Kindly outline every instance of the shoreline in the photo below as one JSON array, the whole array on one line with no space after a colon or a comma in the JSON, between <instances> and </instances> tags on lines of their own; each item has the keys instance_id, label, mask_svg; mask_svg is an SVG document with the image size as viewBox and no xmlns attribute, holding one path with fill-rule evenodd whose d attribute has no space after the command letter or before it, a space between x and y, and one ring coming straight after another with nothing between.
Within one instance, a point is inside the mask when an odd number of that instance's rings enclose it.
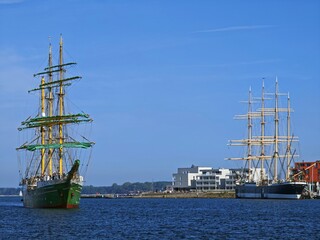
<instances>
[{"instance_id":1,"label":"shoreline","mask_svg":"<svg viewBox=\"0 0 320 240\"><path fill-rule=\"evenodd\" d=\"M0 197L21 197L23 196L17 195L0 195Z\"/></svg>"},{"instance_id":2,"label":"shoreline","mask_svg":"<svg viewBox=\"0 0 320 240\"><path fill-rule=\"evenodd\" d=\"M233 191L218 191L216 192L175 192L171 193L161 192L147 192L141 193L137 195L130 195L108 194L83 194L82 193L81 198L102 198L107 199L128 198L164 198L175 199L179 198L181 199L186 198L184 199L191 198L235 198L235 192ZM0 197L21 197L23 196L15 195L0 195Z\"/></svg>"},{"instance_id":3,"label":"shoreline","mask_svg":"<svg viewBox=\"0 0 320 240\"><path fill-rule=\"evenodd\" d=\"M235 198L235 191L218 191L216 192L183 192L163 193L143 193L137 196L134 196L134 198Z\"/></svg>"},{"instance_id":4,"label":"shoreline","mask_svg":"<svg viewBox=\"0 0 320 240\"><path fill-rule=\"evenodd\" d=\"M134 195L118 194L83 194L82 193L81 198L103 198L109 199L130 198L137 198L135 199L144 198L168 198L172 199L183 198L229 198L235 198L235 191L216 191L214 192L171 192L173 193L165 192L145 192L138 194Z\"/></svg>"}]
</instances>

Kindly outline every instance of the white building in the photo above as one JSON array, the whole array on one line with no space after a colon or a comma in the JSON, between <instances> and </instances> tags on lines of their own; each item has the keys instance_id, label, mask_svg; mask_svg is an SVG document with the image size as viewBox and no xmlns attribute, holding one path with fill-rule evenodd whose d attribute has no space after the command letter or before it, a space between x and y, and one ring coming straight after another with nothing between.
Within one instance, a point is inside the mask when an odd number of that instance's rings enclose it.
<instances>
[{"instance_id":1,"label":"white building","mask_svg":"<svg viewBox=\"0 0 320 240\"><path fill-rule=\"evenodd\" d=\"M173 181L172 185L174 190L186 190L195 189L196 187L196 177L202 174L202 172L211 171L209 170L213 168L207 167L201 167L192 165L191 168L178 168L178 172L173 174Z\"/></svg>"},{"instance_id":2,"label":"white building","mask_svg":"<svg viewBox=\"0 0 320 240\"><path fill-rule=\"evenodd\" d=\"M210 167L201 167L192 165L191 168L178 168L178 172L173 174L173 180L172 184L174 190L178 191L189 190L194 189L192 190L207 191L212 191L221 189L230 190L235 188L236 173L240 170L232 169L226 169L222 168L218 169L214 169Z\"/></svg>"}]
</instances>

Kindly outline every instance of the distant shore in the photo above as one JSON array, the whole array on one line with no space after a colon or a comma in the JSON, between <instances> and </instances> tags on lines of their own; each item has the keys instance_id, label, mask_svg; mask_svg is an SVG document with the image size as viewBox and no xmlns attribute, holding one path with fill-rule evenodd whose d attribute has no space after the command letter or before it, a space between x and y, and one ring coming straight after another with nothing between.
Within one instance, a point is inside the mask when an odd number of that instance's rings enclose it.
<instances>
[{"instance_id":1,"label":"distant shore","mask_svg":"<svg viewBox=\"0 0 320 240\"><path fill-rule=\"evenodd\" d=\"M138 196L134 196L134 198L235 198L235 192L233 191L219 191L215 192L183 192L163 193L143 193Z\"/></svg>"},{"instance_id":2,"label":"distant shore","mask_svg":"<svg viewBox=\"0 0 320 240\"><path fill-rule=\"evenodd\" d=\"M14 194L16 195L0 195L0 197L20 197L18 196L22 197L19 195L18 195Z\"/></svg>"},{"instance_id":3,"label":"distant shore","mask_svg":"<svg viewBox=\"0 0 320 240\"><path fill-rule=\"evenodd\" d=\"M118 198L169 198L173 199L178 198L235 198L235 192L233 191L218 191L214 192L171 192L173 193L165 192L145 192L138 194L129 194L131 195L123 194L83 194L82 193L81 198L107 198L111 199Z\"/></svg>"}]
</instances>

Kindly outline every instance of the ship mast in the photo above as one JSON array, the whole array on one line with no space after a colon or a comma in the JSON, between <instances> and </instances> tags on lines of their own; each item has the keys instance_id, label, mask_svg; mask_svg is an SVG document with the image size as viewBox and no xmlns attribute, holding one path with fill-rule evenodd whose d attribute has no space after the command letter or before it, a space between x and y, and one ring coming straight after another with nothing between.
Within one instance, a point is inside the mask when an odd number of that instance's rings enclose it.
<instances>
[{"instance_id":1,"label":"ship mast","mask_svg":"<svg viewBox=\"0 0 320 240\"><path fill-rule=\"evenodd\" d=\"M252 93L251 87L250 86L248 96L248 100L244 102L248 104L248 106L247 113L242 115L236 115L234 119L245 120L247 121L247 137L246 139L236 140L230 140L229 143L230 146L246 146L247 148L246 156L245 157L237 158L226 158L229 160L246 160L248 165L248 176L247 180L250 182L254 181L254 177L255 172L253 172L251 168L255 166L253 161L258 158L260 157L258 156L253 155L253 147L259 144L261 144L259 140L255 139L253 135L253 120L254 118L258 118L260 117L260 113L256 112L253 111L252 104L254 103Z\"/></svg>"},{"instance_id":2,"label":"ship mast","mask_svg":"<svg viewBox=\"0 0 320 240\"><path fill-rule=\"evenodd\" d=\"M277 167L279 158L279 145L278 147L279 141L279 120L278 101L278 96L279 98L278 89L278 81L276 78L275 96L275 106L274 113L275 111L274 122L275 127L274 140L274 147L275 147L273 156L274 162L274 172L273 181L276 182L278 181L278 171Z\"/></svg>"},{"instance_id":3,"label":"ship mast","mask_svg":"<svg viewBox=\"0 0 320 240\"><path fill-rule=\"evenodd\" d=\"M52 86L48 87L48 110L48 116L51 117L53 116L53 99ZM52 163L53 149L51 148L49 148L48 153L49 163L48 161L49 169L49 175L52 176ZM52 47L50 42L49 49L49 56L48 65L49 69L51 69L52 65ZM48 126L48 140L49 144L52 144L52 125ZM49 71L48 76L49 74L49 78L48 82L51 83L52 83L53 79L52 73L53 72Z\"/></svg>"},{"instance_id":4,"label":"ship mast","mask_svg":"<svg viewBox=\"0 0 320 240\"><path fill-rule=\"evenodd\" d=\"M59 75L60 79L59 94L59 116L63 116L64 108L64 97L63 84L62 80L64 79L64 70L62 64L63 66L63 42L62 35L60 36L59 53ZM59 124L59 142L60 146L59 151L59 175L61 176L63 173L63 140L64 142L63 133L63 125L61 121Z\"/></svg>"},{"instance_id":5,"label":"ship mast","mask_svg":"<svg viewBox=\"0 0 320 240\"><path fill-rule=\"evenodd\" d=\"M17 150L25 150L32 153L29 162L29 166L34 165L39 166L33 169L32 173L26 172L25 179L38 175L52 177L57 173L60 177L68 171L68 166L65 162L68 153L68 149L87 149L92 147L94 143L79 135L74 138L68 135L66 131L67 126L74 125L84 123L89 123L93 121L88 114L80 113L66 114L64 103L65 91L65 86L70 86L72 81L81 79L81 76L76 76L65 78L66 67L77 64L73 62L63 63L63 41L61 35L59 46L59 60L58 65L52 65L52 51L51 42L49 45L49 52L48 67L44 68L43 72L34 74L34 77L41 76L41 81L37 88L28 91L28 92L39 91L40 95L40 106L38 115L34 117L30 117L23 121L18 129L20 131L28 129L36 129L35 138L22 144ZM76 152L70 160L71 163L76 160ZM41 156L35 164L32 159ZM81 141L75 139L82 137Z\"/></svg>"},{"instance_id":6,"label":"ship mast","mask_svg":"<svg viewBox=\"0 0 320 240\"><path fill-rule=\"evenodd\" d=\"M292 142L298 141L297 137L291 136L291 128L290 123L292 110L290 104L290 99L289 94L279 93L278 80L276 78L275 88L275 92L266 94L264 82L263 81L261 96L261 107L256 110L252 108L253 101L251 88L249 89L248 106L248 110L247 114L241 115L236 115L236 119L247 120L247 138L240 140L230 140L228 145L235 146L247 146L247 156L240 158L226 158L229 160L246 160L248 165L248 182L256 180L255 175L256 171L258 171L258 165L260 168L259 184L264 184L267 177L271 179L273 183L277 183L280 178L289 181L289 174L292 158L299 156L291 152ZM287 129L285 134L280 134L280 116L281 118L286 114L287 121L286 126ZM253 119L258 118L260 122L260 131L258 136L253 133ZM287 107L281 107L280 105L280 96L287 96ZM271 104L266 105L266 100L273 100ZM265 129L269 126L273 131L272 133ZM260 151L257 155L254 150L259 147ZM266 97L266 95L273 96L270 98ZM251 168L253 168L253 172L250 172Z\"/></svg>"},{"instance_id":7,"label":"ship mast","mask_svg":"<svg viewBox=\"0 0 320 240\"><path fill-rule=\"evenodd\" d=\"M264 80L263 82L262 90L261 103L261 123L260 121L261 129L261 137L260 162L260 167L261 169L260 174L260 179L262 184L264 178L263 173L264 164L265 148L265 91Z\"/></svg>"},{"instance_id":8,"label":"ship mast","mask_svg":"<svg viewBox=\"0 0 320 240\"><path fill-rule=\"evenodd\" d=\"M252 154L252 126L253 128L252 121L252 96L251 87L249 88L248 105L248 112L247 116L248 118L248 137L247 150L248 168L248 179L250 183L252 179L251 172L251 164L252 158L251 160Z\"/></svg>"},{"instance_id":9,"label":"ship mast","mask_svg":"<svg viewBox=\"0 0 320 240\"><path fill-rule=\"evenodd\" d=\"M290 136L291 132L290 125L291 120L290 99L289 93L288 92L287 105L287 151L286 149L287 155L287 161L286 176L286 180L289 180L290 163L291 153L291 143Z\"/></svg>"},{"instance_id":10,"label":"ship mast","mask_svg":"<svg viewBox=\"0 0 320 240\"><path fill-rule=\"evenodd\" d=\"M45 155L45 148L41 149L41 176L44 176L45 170L45 160L46 162ZM45 89L42 89L41 92L41 116L44 117L45 117ZM43 126L40 127L41 137L41 144L45 145L45 127ZM41 79L41 84L43 84L45 83L45 79L43 76Z\"/></svg>"}]
</instances>

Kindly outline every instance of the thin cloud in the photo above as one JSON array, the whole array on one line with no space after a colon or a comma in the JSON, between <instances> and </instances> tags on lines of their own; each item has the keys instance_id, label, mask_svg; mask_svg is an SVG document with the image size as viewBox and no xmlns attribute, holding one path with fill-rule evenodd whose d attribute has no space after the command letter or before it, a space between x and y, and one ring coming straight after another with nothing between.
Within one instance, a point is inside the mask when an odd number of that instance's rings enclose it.
<instances>
[{"instance_id":1,"label":"thin cloud","mask_svg":"<svg viewBox=\"0 0 320 240\"><path fill-rule=\"evenodd\" d=\"M227 32L234 31L249 30L262 29L267 28L271 28L275 26L271 25L245 25L243 26L234 26L222 28L209 29L205 30L196 31L193 33L202 33L219 32Z\"/></svg>"},{"instance_id":2,"label":"thin cloud","mask_svg":"<svg viewBox=\"0 0 320 240\"><path fill-rule=\"evenodd\" d=\"M216 67L228 67L244 65L254 65L263 64L274 63L283 61L283 59L261 59L263 60L246 61L230 63L211 64L191 65L179 65L175 67L179 67L184 68L197 67L211 67L209 68Z\"/></svg>"},{"instance_id":3,"label":"thin cloud","mask_svg":"<svg viewBox=\"0 0 320 240\"><path fill-rule=\"evenodd\" d=\"M263 60L247 61L239 62L235 63L219 64L213 65L216 67L226 67L230 66L247 65L251 65L262 64L273 63L282 61L282 59L265 59Z\"/></svg>"},{"instance_id":4,"label":"thin cloud","mask_svg":"<svg viewBox=\"0 0 320 240\"><path fill-rule=\"evenodd\" d=\"M32 81L28 81L28 79L33 79L32 74L33 76L33 71L27 67L29 62L34 59L38 59L39 57L32 55L25 55L17 54L17 51L13 49L0 48L0 79L3 79L3 81L0 81L0 87L2 95L7 94L6 96L21 92L24 92L32 88ZM1 101L1 96L0 99Z\"/></svg>"},{"instance_id":5,"label":"thin cloud","mask_svg":"<svg viewBox=\"0 0 320 240\"><path fill-rule=\"evenodd\" d=\"M11 4L20 3L25 1L27 0L0 0L0 4Z\"/></svg>"},{"instance_id":6,"label":"thin cloud","mask_svg":"<svg viewBox=\"0 0 320 240\"><path fill-rule=\"evenodd\" d=\"M12 48L0 48L0 69L5 67L6 66L11 66L20 64L36 60L44 58L39 55L31 54L33 55L28 54L22 55L17 53L17 50L16 50Z\"/></svg>"}]
</instances>

